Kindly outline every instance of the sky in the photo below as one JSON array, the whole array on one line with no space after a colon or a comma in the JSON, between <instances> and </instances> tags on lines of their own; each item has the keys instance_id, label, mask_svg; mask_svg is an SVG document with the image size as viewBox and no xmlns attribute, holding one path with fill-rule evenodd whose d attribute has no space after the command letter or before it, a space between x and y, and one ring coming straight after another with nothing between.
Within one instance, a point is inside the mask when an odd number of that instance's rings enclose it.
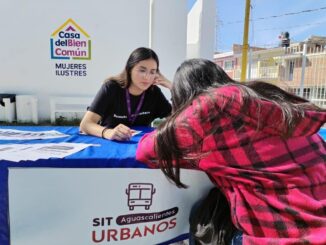
<instances>
[{"instance_id":1,"label":"sky","mask_svg":"<svg viewBox=\"0 0 326 245\"><path fill-rule=\"evenodd\" d=\"M298 42L303 41L312 36L326 36L326 0L251 0L251 4L249 30L249 45L268 48L278 46L280 41L279 37L282 32L289 32L291 42ZM232 51L232 44L242 44L243 38L245 7L246 0L216 0L217 9L216 10L217 15L216 30L215 51L223 52ZM188 0L188 11L189 11L196 0Z\"/></svg>"}]
</instances>

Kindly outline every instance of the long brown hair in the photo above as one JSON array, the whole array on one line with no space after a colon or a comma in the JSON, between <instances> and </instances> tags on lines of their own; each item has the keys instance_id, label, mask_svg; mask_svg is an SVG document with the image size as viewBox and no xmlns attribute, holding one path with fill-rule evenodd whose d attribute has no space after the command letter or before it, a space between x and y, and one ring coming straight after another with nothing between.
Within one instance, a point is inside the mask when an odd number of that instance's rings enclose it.
<instances>
[{"instance_id":1,"label":"long brown hair","mask_svg":"<svg viewBox=\"0 0 326 245\"><path fill-rule=\"evenodd\" d=\"M312 110L319 110L324 111L303 98L287 92L276 86L262 81L256 81L245 83L240 83L230 78L221 68L211 61L203 59L191 59L182 63L175 75L172 90L172 115L163 123L158 127L155 142L155 150L157 154L160 168L166 176L170 179L179 187L187 187L180 181L180 160L184 158L186 154L184 149L180 149L177 143L175 132L175 122L180 113L190 105L195 98L204 93L208 94L213 93L212 88L218 88L232 85L238 87L241 92L243 103L243 108L247 108L248 103L254 98L258 100L266 100L277 105L280 109L282 114L282 124L284 127L284 137L295 128L297 122L304 117L304 111L308 108Z\"/></svg>"},{"instance_id":2,"label":"long brown hair","mask_svg":"<svg viewBox=\"0 0 326 245\"><path fill-rule=\"evenodd\" d=\"M112 82L112 81L116 82L123 88L128 88L130 85L132 81L131 76L131 72L135 65L141 61L149 59L154 59L157 64L157 72L159 72L159 60L157 55L152 49L144 47L140 47L140 48L135 49L130 55L126 63L124 70L119 74L115 76L112 76L106 79L104 82Z\"/></svg>"}]
</instances>

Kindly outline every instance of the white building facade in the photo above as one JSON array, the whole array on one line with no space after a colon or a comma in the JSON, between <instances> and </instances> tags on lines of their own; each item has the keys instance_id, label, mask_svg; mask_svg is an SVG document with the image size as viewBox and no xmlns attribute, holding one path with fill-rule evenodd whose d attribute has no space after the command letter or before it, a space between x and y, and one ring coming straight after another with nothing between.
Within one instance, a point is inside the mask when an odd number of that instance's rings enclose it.
<instances>
[{"instance_id":1,"label":"white building facade","mask_svg":"<svg viewBox=\"0 0 326 245\"><path fill-rule=\"evenodd\" d=\"M215 28L215 10L215 0L198 0L190 12L196 12L196 16L188 17L187 0L139 0L135 1L125 0L97 0L92 2L84 0L59 0L55 1L43 0L26 1L22 0L1 0L0 23L2 34L0 49L0 94L31 95L37 100L36 107L39 121L48 120L51 115L51 97L57 97L94 97L106 77L120 73L130 53L135 49L142 46L152 48L158 54L160 61L160 69L165 76L172 80L176 69L187 57L191 58L196 57L213 58ZM187 50L187 39L196 45L196 51L192 51L190 56ZM191 28L197 22L197 28ZM170 96L168 91L164 91L166 95Z\"/></svg>"}]
</instances>

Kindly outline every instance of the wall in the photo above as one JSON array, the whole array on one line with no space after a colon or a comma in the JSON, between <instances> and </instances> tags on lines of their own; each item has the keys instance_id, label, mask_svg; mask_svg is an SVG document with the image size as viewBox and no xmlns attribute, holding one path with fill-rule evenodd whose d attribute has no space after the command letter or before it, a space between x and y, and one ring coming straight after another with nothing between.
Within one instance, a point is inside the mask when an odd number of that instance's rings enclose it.
<instances>
[{"instance_id":1,"label":"wall","mask_svg":"<svg viewBox=\"0 0 326 245\"><path fill-rule=\"evenodd\" d=\"M187 38L187 58L204 58L212 60L213 59L215 40L216 16L216 0L197 0L188 15Z\"/></svg>"},{"instance_id":2,"label":"wall","mask_svg":"<svg viewBox=\"0 0 326 245\"><path fill-rule=\"evenodd\" d=\"M89 96L93 97L106 77L119 73L122 69L131 51L140 46L152 47L159 54L162 72L171 80L177 67L186 57L186 20L187 16L186 5L186 0L139 0L135 1L123 0L97 0L93 2L82 0L59 0L55 1L45 0L26 1L22 0L2 0L0 11L0 27L2 34L0 49L1 66L0 71L0 93L29 94L38 96L38 112L40 120L50 119L49 96ZM50 42L52 34L64 23L71 18L84 31L88 34L91 42L91 60L69 60L51 59ZM82 64L87 68L82 70L87 75L75 76L61 76L56 74L56 64Z\"/></svg>"},{"instance_id":3,"label":"wall","mask_svg":"<svg viewBox=\"0 0 326 245\"><path fill-rule=\"evenodd\" d=\"M150 39L151 47L158 53L160 60L160 69L163 74L168 76L172 80L177 67L183 62L186 57L187 47L186 45L187 41L187 0L157 0L152 2L152 26ZM169 98L170 94L166 89L162 89Z\"/></svg>"}]
</instances>

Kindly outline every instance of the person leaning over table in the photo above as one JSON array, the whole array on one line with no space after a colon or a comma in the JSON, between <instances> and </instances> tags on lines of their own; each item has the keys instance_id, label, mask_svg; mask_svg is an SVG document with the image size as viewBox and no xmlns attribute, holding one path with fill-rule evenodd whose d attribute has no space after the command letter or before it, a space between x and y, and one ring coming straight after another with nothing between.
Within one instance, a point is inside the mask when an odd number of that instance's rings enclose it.
<instances>
[{"instance_id":1,"label":"person leaning over table","mask_svg":"<svg viewBox=\"0 0 326 245\"><path fill-rule=\"evenodd\" d=\"M171 105L161 91L158 85L171 89L172 85L159 71L159 60L157 55L152 49L141 47L135 50L131 53L121 74L107 79L98 92L83 118L80 124L80 130L84 133L112 140L125 141L131 138L133 131L130 127L135 126L149 126L154 119L159 118L163 118L169 115L171 111Z\"/></svg>"},{"instance_id":2,"label":"person leaning over table","mask_svg":"<svg viewBox=\"0 0 326 245\"><path fill-rule=\"evenodd\" d=\"M185 187L180 178L180 168L192 168L206 172L215 185L225 196L229 204L232 222L238 231L229 241L233 244L281 245L298 244L326 245L326 143L317 133L326 121L326 110L316 106L305 99L289 93L274 85L259 81L240 83L233 80L219 67L211 61L200 59L184 61L178 69L175 75L171 92L172 96L172 115L154 131L143 136L138 145L136 159L146 163L152 167L160 168L167 177L179 187ZM211 230L211 242L202 244L225 244L220 237L227 231L223 230ZM194 237L200 240L205 230L199 230L200 235L195 231ZM218 224L220 220L216 219L214 225ZM210 218L215 213L208 214Z\"/></svg>"}]
</instances>

